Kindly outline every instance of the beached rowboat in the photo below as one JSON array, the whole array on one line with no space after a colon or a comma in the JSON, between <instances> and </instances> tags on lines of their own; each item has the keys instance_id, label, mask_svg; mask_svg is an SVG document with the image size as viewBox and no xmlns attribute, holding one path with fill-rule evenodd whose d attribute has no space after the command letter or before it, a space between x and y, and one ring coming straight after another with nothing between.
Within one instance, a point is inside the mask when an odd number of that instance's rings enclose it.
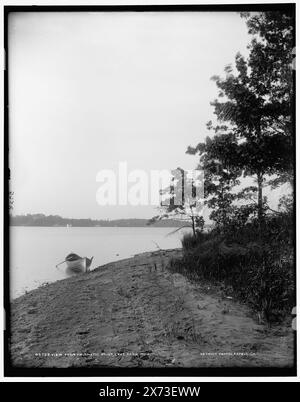
<instances>
[{"instance_id":1,"label":"beached rowboat","mask_svg":"<svg viewBox=\"0 0 300 402\"><path fill-rule=\"evenodd\" d=\"M68 269L76 273L87 272L90 270L90 267L92 263L93 257L89 258L85 257L81 257L74 253L70 253L65 259L65 260L60 263L56 265L56 267L61 264L65 262L67 266L67 270Z\"/></svg>"}]
</instances>

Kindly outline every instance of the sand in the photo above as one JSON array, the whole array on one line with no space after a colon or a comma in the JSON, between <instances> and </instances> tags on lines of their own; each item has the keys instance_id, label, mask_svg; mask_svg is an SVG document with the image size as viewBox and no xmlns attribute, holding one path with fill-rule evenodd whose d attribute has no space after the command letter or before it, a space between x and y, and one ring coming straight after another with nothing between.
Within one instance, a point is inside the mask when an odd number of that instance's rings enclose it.
<instances>
[{"instance_id":1,"label":"sand","mask_svg":"<svg viewBox=\"0 0 300 402\"><path fill-rule=\"evenodd\" d=\"M293 363L293 331L290 325L269 327L259 322L249 308L209 285L192 283L180 274L172 274L166 268L170 258L181 255L181 250L177 249L139 254L131 258L101 266L90 272L40 287L14 300L11 305L11 358L14 367L55 368L82 367L291 367Z\"/></svg>"}]
</instances>

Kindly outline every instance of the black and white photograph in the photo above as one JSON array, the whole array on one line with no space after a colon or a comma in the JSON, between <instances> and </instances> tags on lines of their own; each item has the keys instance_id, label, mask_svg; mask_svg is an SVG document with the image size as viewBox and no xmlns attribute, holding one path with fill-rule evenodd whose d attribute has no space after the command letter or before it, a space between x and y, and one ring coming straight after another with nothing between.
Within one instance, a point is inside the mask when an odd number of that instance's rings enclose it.
<instances>
[{"instance_id":1,"label":"black and white photograph","mask_svg":"<svg viewBox=\"0 0 300 402\"><path fill-rule=\"evenodd\" d=\"M4 6L5 83L4 114L4 196L4 289L6 320L5 343L5 369L7 375L85 375L218 376L241 375L296 376L296 266L295 177L296 149L295 76L296 72L295 3L271 3L265 4L113 6Z\"/></svg>"}]
</instances>

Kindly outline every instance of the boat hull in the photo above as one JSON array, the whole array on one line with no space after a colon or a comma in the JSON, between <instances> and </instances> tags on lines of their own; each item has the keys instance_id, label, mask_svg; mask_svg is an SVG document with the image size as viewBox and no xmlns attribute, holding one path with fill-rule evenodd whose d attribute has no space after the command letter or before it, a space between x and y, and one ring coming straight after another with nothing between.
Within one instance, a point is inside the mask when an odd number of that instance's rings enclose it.
<instances>
[{"instance_id":1,"label":"boat hull","mask_svg":"<svg viewBox=\"0 0 300 402\"><path fill-rule=\"evenodd\" d=\"M76 260L72 261L66 261L67 266L68 270L72 271L73 272L79 273L83 272L87 272L88 268L87 265L87 261L86 257Z\"/></svg>"}]
</instances>

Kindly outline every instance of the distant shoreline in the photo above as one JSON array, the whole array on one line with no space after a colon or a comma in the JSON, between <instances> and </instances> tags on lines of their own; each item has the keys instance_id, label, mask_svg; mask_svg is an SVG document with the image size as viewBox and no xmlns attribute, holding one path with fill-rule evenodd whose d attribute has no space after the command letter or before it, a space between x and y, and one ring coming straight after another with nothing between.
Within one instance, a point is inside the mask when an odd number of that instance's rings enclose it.
<instances>
[{"instance_id":1,"label":"distant shoreline","mask_svg":"<svg viewBox=\"0 0 300 402\"><path fill-rule=\"evenodd\" d=\"M178 228L187 225L187 222L174 219L164 219L151 224L149 219L142 219L136 218L107 220L103 219L77 218L76 219L70 218L64 218L58 215L31 214L24 215L10 216L10 226L47 227L165 227Z\"/></svg>"},{"instance_id":2,"label":"distant shoreline","mask_svg":"<svg viewBox=\"0 0 300 402\"><path fill-rule=\"evenodd\" d=\"M68 228L75 227L94 227L103 228L112 227L137 228L139 227L144 228L182 228L187 228L188 227L178 225L176 226L171 226L163 225L165 226L159 225L85 225L87 226L75 225L68 226L66 225L27 225L11 224L10 227L63 227L61 228L68 227Z\"/></svg>"}]
</instances>

